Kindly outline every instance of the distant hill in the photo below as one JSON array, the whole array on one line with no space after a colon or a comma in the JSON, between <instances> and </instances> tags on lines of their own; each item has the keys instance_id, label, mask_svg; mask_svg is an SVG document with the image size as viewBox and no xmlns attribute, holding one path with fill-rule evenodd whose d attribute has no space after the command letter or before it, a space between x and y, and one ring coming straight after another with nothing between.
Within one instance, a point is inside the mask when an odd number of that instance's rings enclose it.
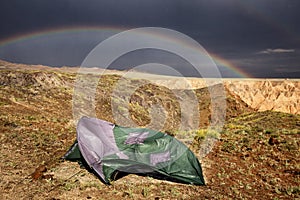
<instances>
[{"instance_id":1,"label":"distant hill","mask_svg":"<svg viewBox=\"0 0 300 200\"><path fill-rule=\"evenodd\" d=\"M277 111L286 112L284 113L300 114L300 79L296 80L296 79L291 80L287 79L284 80L280 79L274 79L276 80L268 79L262 80L256 79L258 80L232 80L226 81L226 87L231 94L238 97L246 103L251 107L257 110L262 111L270 110Z\"/></svg>"}]
</instances>

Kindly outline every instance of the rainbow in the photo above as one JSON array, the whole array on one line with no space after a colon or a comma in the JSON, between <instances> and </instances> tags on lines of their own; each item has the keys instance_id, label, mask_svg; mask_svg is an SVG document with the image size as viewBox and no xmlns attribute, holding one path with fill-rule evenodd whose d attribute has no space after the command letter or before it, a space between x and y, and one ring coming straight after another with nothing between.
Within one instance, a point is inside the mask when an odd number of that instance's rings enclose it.
<instances>
[{"instance_id":1,"label":"rainbow","mask_svg":"<svg viewBox=\"0 0 300 200\"><path fill-rule=\"evenodd\" d=\"M45 37L55 35L72 33L89 32L96 32L103 33L105 32L109 36L116 34L123 31L131 29L130 27L125 27L103 26L79 26L81 27L75 26L77 27L64 27L56 28L41 30L34 32L30 32L28 33L15 35L7 38L0 41L0 48L1 48L7 45L18 43L24 41L33 39L41 37ZM252 76L236 66L229 61L215 54L209 53L210 56L218 66L225 68L225 69L236 77L241 78L251 78ZM155 35L155 37L162 37L159 35ZM181 41L175 41L173 42L181 43ZM144 33L147 34L149 33Z\"/></svg>"},{"instance_id":2,"label":"rainbow","mask_svg":"<svg viewBox=\"0 0 300 200\"><path fill-rule=\"evenodd\" d=\"M235 77L240 78L253 78L252 75L235 66L234 64L227 60L215 54L209 53L209 54L214 61L217 65L217 66L221 66L225 68L228 71L232 73L234 73Z\"/></svg>"},{"instance_id":3,"label":"rainbow","mask_svg":"<svg viewBox=\"0 0 300 200\"><path fill-rule=\"evenodd\" d=\"M4 39L0 41L0 47L3 46L14 43L22 42L23 41L33 39L40 37L43 37L58 34L68 33L87 32L105 32L109 33L114 34L118 33L122 31L128 30L130 28L124 28L109 26L79 26L71 27L73 26L69 27L62 27L47 29L40 30L33 32L24 33L15 35Z\"/></svg>"}]
</instances>

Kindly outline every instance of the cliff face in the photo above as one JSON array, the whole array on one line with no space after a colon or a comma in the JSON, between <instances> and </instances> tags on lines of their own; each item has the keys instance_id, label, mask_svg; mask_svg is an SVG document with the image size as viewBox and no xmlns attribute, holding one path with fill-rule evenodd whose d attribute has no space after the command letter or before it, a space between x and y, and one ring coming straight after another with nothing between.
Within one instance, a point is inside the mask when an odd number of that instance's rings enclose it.
<instances>
[{"instance_id":1,"label":"cliff face","mask_svg":"<svg viewBox=\"0 0 300 200\"><path fill-rule=\"evenodd\" d=\"M254 109L261 111L269 110L278 111L294 114L300 114L300 80L263 80L259 79L257 80L229 80L225 82L225 86L232 95L238 97Z\"/></svg>"}]
</instances>

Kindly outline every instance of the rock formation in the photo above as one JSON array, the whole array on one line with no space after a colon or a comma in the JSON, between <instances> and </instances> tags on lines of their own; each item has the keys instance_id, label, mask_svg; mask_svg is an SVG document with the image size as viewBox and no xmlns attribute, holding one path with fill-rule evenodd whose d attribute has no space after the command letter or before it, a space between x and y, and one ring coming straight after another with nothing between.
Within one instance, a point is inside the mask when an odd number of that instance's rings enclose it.
<instances>
[{"instance_id":1,"label":"rock formation","mask_svg":"<svg viewBox=\"0 0 300 200\"><path fill-rule=\"evenodd\" d=\"M232 95L238 97L246 103L251 107L259 111L271 110L275 111L279 111L294 114L300 114L300 80L294 80L264 79L256 79L246 80L238 79L236 80L229 80L225 82L225 86Z\"/></svg>"}]
</instances>

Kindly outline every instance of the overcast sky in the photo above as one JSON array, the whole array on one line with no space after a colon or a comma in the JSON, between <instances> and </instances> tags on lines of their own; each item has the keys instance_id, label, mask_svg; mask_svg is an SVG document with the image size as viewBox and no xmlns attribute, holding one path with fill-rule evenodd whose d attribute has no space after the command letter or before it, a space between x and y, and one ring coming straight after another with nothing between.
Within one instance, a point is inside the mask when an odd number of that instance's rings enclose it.
<instances>
[{"instance_id":1,"label":"overcast sky","mask_svg":"<svg viewBox=\"0 0 300 200\"><path fill-rule=\"evenodd\" d=\"M271 77L300 78L300 0L294 0L105 0L25 0L0 0L0 11L0 59L33 64L42 64L54 66L71 65L79 65L90 50L100 42L111 35L116 33L118 29L110 31L87 31L53 34L4 43L9 38L19 38L26 35L47 30L57 30L69 27L87 27L91 26L106 27L117 27L125 29L144 27L162 27L172 29L185 34L197 41L211 54L229 62L234 66L253 77ZM121 59L115 63L120 68L131 65L142 64L141 58L145 59L144 62L151 62L151 59L161 61L161 52L148 50L144 52L134 53L128 56L131 59ZM173 59L172 63L177 63L176 69L181 67L181 71L189 76L193 76L193 72L182 67L185 63L179 59L175 60L167 53L162 55L166 59ZM238 75L223 67L224 63L219 63L221 72L224 77L234 77ZM135 62L133 57L140 57ZM128 60L134 62L129 64Z\"/></svg>"}]
</instances>

